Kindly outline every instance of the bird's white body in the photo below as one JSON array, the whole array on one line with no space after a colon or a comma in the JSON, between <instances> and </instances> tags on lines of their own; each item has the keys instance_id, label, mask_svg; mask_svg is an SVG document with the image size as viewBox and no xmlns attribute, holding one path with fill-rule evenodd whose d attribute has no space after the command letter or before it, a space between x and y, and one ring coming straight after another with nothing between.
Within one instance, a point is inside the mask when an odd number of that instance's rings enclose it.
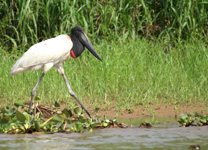
<instances>
[{"instance_id":1,"label":"bird's white body","mask_svg":"<svg viewBox=\"0 0 208 150\"><path fill-rule=\"evenodd\" d=\"M11 69L10 73L12 77L13 76L19 73L24 72L29 70L33 71L41 69L43 69L43 72L37 83L31 92L31 98L28 112L29 114L33 103L33 100L37 89L40 83L47 72L53 67L55 67L63 77L69 92L72 97L78 102L88 115L90 118L90 114L72 90L70 86L64 73L64 70L62 62L63 62L71 57L76 58L81 55L85 48L86 47L95 57L101 61L103 60L99 57L85 33L83 28L79 26L75 26L71 31L71 39L68 35L64 34L58 36L54 38L49 39L36 44L30 47L29 50L24 53L22 57L18 60L17 61Z\"/></svg>"},{"instance_id":2,"label":"bird's white body","mask_svg":"<svg viewBox=\"0 0 208 150\"><path fill-rule=\"evenodd\" d=\"M20 59L15 63L10 72L11 76L13 76L19 73L24 72L30 70L34 71L35 70L43 69L44 74L45 73L51 69L53 67L57 68L62 67L62 62L70 58L70 50L72 49L73 45L71 39L68 35L64 34L58 36L54 38L49 39L36 44L30 47L28 51L26 51Z\"/></svg>"}]
</instances>

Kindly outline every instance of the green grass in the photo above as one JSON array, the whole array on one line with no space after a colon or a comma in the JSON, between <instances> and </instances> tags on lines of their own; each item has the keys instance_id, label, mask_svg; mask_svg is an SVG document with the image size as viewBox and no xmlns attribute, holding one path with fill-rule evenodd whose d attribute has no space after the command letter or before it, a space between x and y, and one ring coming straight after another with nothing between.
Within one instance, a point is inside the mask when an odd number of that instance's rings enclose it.
<instances>
[{"instance_id":1,"label":"green grass","mask_svg":"<svg viewBox=\"0 0 208 150\"><path fill-rule=\"evenodd\" d=\"M81 57L74 59L70 59L64 63L65 73L73 90L83 103L98 107L102 106L106 108L113 105L116 110L125 109L140 104L149 105L147 104L163 103L170 104L192 102L207 102L208 83L207 79L208 75L208 54L206 41L198 40L190 40L186 42L176 43L174 47L167 46L165 42L152 42L138 38L137 40L115 41L108 42L105 40L100 40L93 44L96 50L103 60L103 62L99 61L86 50ZM0 97L2 105L9 105L19 100L24 100L29 101L31 91L41 75L42 71L30 71L18 74L13 79L9 74L12 66L15 62L22 54L16 51L9 53L5 51L4 47L0 47L0 74ZM52 104L56 101L63 101L67 104L75 103L74 99L70 97L63 79L56 69L51 69L45 76L38 89L36 95L41 98L40 103Z\"/></svg>"},{"instance_id":2,"label":"green grass","mask_svg":"<svg viewBox=\"0 0 208 150\"><path fill-rule=\"evenodd\" d=\"M173 41L182 41L185 39L202 37L206 38L208 34L208 4L207 0L187 0L181 1L171 0L167 1L163 0L147 0L149 1L141 0L111 0L113 1L105 0L78 0L80 1L72 0L58 0L37 1L33 0L15 1L9 1L3 0L0 4L1 13L0 14L0 41L10 52L13 47L18 47L18 50L23 51L27 50L29 42L33 44L44 39L47 39L61 33L65 33L70 32L72 27L79 25L85 29L87 33L91 33L90 37L94 39L119 40L122 35L122 37L135 39L139 35L148 39L154 38L155 39L160 38L158 39L168 38Z\"/></svg>"},{"instance_id":3,"label":"green grass","mask_svg":"<svg viewBox=\"0 0 208 150\"><path fill-rule=\"evenodd\" d=\"M58 1L54 0L40 1L29 0L21 1L9 1L3 0L0 4L1 11L0 16L0 95L1 105L8 105L19 100L24 100L29 101L30 97L30 93L32 89L41 75L42 71L20 73L13 78L9 74L11 68L17 59L32 45L38 42L55 36L64 33L70 34L71 28L77 25L82 26L91 40L96 50L103 60L103 62L99 61L86 51L82 54L81 58L74 60L72 58L64 63L65 72L72 88L79 98L86 104L96 107L102 106L105 108L114 107L115 110L126 109L133 109L132 106L160 103L171 104L191 102L207 102L207 98L208 84L207 80L208 74L208 56L207 47L208 41L207 37L208 33L208 4L207 0L191 0L177 1L151 0L147 1L141 0L136 1L114 0L110 1L106 0L72 0L62 0ZM37 91L37 96L41 97L41 103L45 103L49 104L55 101L63 101L72 105L76 102L70 96L61 75L55 69L51 69L44 78L43 81Z\"/></svg>"}]
</instances>

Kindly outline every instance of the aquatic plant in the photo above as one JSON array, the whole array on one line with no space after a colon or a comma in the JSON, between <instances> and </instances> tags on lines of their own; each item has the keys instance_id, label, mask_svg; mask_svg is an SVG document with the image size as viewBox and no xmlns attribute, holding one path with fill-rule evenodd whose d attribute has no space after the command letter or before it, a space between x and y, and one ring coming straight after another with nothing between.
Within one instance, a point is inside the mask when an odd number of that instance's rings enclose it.
<instances>
[{"instance_id":1,"label":"aquatic plant","mask_svg":"<svg viewBox=\"0 0 208 150\"><path fill-rule=\"evenodd\" d=\"M92 119L84 116L81 109L77 106L74 110L74 115L75 116L71 117L70 110L65 109L61 111L55 109L58 107L54 107L53 110L52 116L48 118L46 118L45 113L41 112L42 108L37 105L32 107L34 108L31 114L29 114L26 112L28 108L24 104L21 100L20 102L15 103L15 107L4 107L1 109L0 118L0 133L15 134L27 133L40 132L46 133L67 132L76 132L93 131L94 128L119 127L128 127L128 126L122 123L117 123L116 118L110 119L108 119L105 115L103 120L101 117L100 117L96 119ZM58 106L58 105L57 101L54 106ZM47 113L51 112L47 109Z\"/></svg>"},{"instance_id":2,"label":"aquatic plant","mask_svg":"<svg viewBox=\"0 0 208 150\"><path fill-rule=\"evenodd\" d=\"M190 114L181 114L181 116L178 121L181 125L181 126L185 127L194 126L201 126L208 125L208 115L201 115L195 112L196 113Z\"/></svg>"}]
</instances>

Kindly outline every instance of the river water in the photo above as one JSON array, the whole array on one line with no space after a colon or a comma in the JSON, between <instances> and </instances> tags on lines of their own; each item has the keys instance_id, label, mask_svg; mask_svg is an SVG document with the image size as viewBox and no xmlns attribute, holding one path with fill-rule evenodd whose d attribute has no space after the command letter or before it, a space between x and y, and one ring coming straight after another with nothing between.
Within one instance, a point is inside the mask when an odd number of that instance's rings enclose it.
<instances>
[{"instance_id":1,"label":"river water","mask_svg":"<svg viewBox=\"0 0 208 150\"><path fill-rule=\"evenodd\" d=\"M81 150L102 149L136 149L147 150L152 149L157 150L162 149L166 150L171 149L183 149L185 150L190 149L194 149L190 146L199 145L202 150L208 150L208 126L198 127L180 127L174 119L168 119L172 121L164 121L164 119L154 119L161 123L155 123L152 128L148 129L144 128L138 128L139 122L144 121L140 118L127 118L123 119L120 119L120 121L128 124L130 126L127 128L110 128L94 130L93 132L76 133L72 133L66 134L67 133L44 134L26 134L14 135L0 134L0 150L8 150L13 149L20 150L31 150L29 149L38 150L60 150L58 149L64 150L77 149Z\"/></svg>"}]
</instances>

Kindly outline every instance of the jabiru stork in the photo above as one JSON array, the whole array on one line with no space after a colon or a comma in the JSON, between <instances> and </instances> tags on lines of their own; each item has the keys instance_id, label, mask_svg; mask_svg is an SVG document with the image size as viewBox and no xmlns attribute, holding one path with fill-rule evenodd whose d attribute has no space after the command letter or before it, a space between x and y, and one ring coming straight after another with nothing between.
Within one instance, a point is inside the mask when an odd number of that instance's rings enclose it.
<instances>
[{"instance_id":1,"label":"jabiru stork","mask_svg":"<svg viewBox=\"0 0 208 150\"><path fill-rule=\"evenodd\" d=\"M31 92L31 98L28 113L30 113L32 104L33 104L33 100L37 89L40 83L47 72L53 67L59 70L57 71L62 75L67 86L68 90L70 94L81 106L86 112L87 113L89 117L91 117L89 112L88 111L74 93L71 88L64 73L63 62L71 57L75 58L79 57L86 47L95 57L101 61L103 61L102 60L94 49L83 28L79 26L77 26L71 29L71 37L66 34L63 34L53 38L43 41L32 46L24 53L20 59L18 59L11 69L10 73L12 77L17 74L23 72L31 70L32 71L43 69L43 72L40 78L35 86Z\"/></svg>"}]
</instances>

